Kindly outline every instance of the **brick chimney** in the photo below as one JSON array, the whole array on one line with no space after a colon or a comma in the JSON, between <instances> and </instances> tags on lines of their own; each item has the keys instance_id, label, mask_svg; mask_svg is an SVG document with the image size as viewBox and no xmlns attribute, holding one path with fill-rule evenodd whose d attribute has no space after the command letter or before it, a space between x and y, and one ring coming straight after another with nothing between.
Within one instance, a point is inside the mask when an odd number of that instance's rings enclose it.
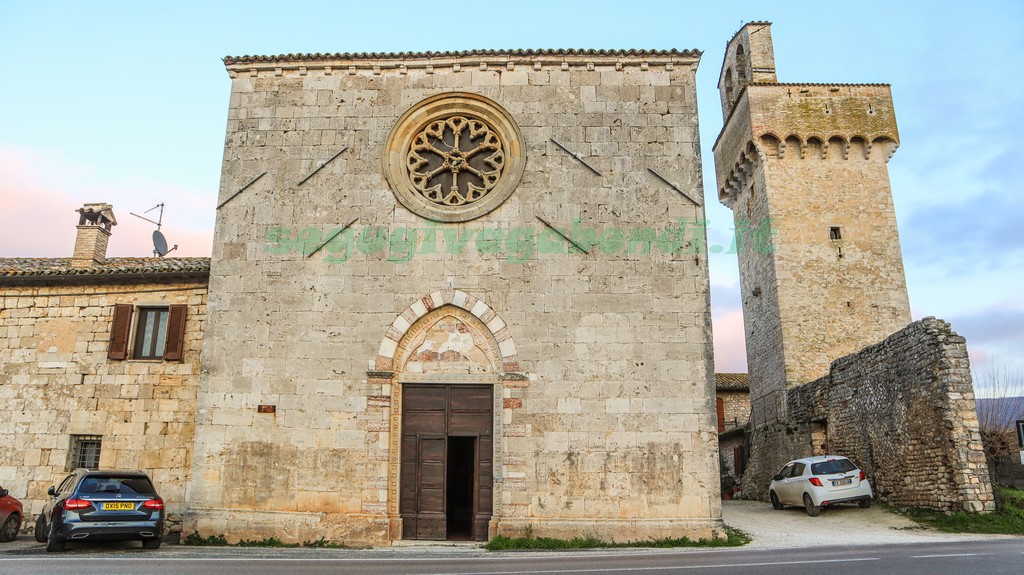
<instances>
[{"instance_id":1,"label":"brick chimney","mask_svg":"<svg viewBox=\"0 0 1024 575\"><path fill-rule=\"evenodd\" d=\"M76 240L72 262L73 267L82 268L105 263L109 238L111 234L111 227L117 224L110 204L102 203L89 203L76 210L80 215Z\"/></svg>"}]
</instances>

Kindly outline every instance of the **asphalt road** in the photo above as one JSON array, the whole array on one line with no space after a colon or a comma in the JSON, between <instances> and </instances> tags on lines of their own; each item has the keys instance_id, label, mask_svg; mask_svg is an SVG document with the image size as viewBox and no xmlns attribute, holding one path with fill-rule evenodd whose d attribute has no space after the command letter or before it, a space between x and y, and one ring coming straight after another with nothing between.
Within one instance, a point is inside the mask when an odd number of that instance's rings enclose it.
<instances>
[{"instance_id":1,"label":"asphalt road","mask_svg":"<svg viewBox=\"0 0 1024 575\"><path fill-rule=\"evenodd\" d=\"M131 544L71 547L63 554L47 554L40 544L22 542L0 544L0 574L21 575L43 574L150 575L191 575L324 574L397 575L404 574L455 575L630 574L657 575L680 574L729 574L756 573L760 575L826 574L830 575L927 574L1024 574L1024 538L979 541L765 550L747 549L709 550L656 550L488 553L475 547L417 547L364 550L164 547L155 551L144 551Z\"/></svg>"}]
</instances>

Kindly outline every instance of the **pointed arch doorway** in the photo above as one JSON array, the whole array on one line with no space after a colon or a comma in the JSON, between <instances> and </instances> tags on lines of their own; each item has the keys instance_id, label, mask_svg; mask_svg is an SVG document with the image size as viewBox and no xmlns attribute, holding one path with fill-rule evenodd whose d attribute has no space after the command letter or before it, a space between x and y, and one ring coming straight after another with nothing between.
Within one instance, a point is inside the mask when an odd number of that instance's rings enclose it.
<instances>
[{"instance_id":1,"label":"pointed arch doorway","mask_svg":"<svg viewBox=\"0 0 1024 575\"><path fill-rule=\"evenodd\" d=\"M514 345L502 320L485 304L461 291L453 290L426 296L395 319L378 356L378 365L393 366L391 398L392 411L389 515L397 529L392 531L393 538L431 540L486 540L494 511L494 474L498 448L494 440L499 422L494 415L501 413L501 373L517 359Z\"/></svg>"}]
</instances>

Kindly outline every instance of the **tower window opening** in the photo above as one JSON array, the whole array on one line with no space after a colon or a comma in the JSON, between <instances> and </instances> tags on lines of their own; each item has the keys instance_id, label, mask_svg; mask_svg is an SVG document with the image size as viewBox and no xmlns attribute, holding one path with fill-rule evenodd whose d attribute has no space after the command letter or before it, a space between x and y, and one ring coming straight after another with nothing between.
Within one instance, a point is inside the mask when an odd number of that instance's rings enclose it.
<instances>
[{"instance_id":1,"label":"tower window opening","mask_svg":"<svg viewBox=\"0 0 1024 575\"><path fill-rule=\"evenodd\" d=\"M832 241L837 241L842 240L841 228L837 226L834 226L830 228L829 234Z\"/></svg>"}]
</instances>

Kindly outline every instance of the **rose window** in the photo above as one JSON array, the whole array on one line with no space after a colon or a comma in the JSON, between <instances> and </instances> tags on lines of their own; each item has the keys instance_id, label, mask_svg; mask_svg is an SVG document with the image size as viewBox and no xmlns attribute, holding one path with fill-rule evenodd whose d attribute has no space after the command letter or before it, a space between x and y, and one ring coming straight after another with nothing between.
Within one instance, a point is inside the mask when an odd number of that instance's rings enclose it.
<instances>
[{"instance_id":1,"label":"rose window","mask_svg":"<svg viewBox=\"0 0 1024 575\"><path fill-rule=\"evenodd\" d=\"M504 155L500 138L482 121L459 116L433 122L413 138L408 158L410 179L415 189L429 201L446 206L455 206L472 203L487 194L497 183L504 167Z\"/></svg>"},{"instance_id":2,"label":"rose window","mask_svg":"<svg viewBox=\"0 0 1024 575\"><path fill-rule=\"evenodd\" d=\"M481 95L461 92L433 95L410 107L396 122L385 142L382 163L383 173L400 204L422 217L441 222L465 222L482 216L501 206L515 190L524 172L526 159L522 134L510 114L496 103Z\"/></svg>"}]
</instances>

